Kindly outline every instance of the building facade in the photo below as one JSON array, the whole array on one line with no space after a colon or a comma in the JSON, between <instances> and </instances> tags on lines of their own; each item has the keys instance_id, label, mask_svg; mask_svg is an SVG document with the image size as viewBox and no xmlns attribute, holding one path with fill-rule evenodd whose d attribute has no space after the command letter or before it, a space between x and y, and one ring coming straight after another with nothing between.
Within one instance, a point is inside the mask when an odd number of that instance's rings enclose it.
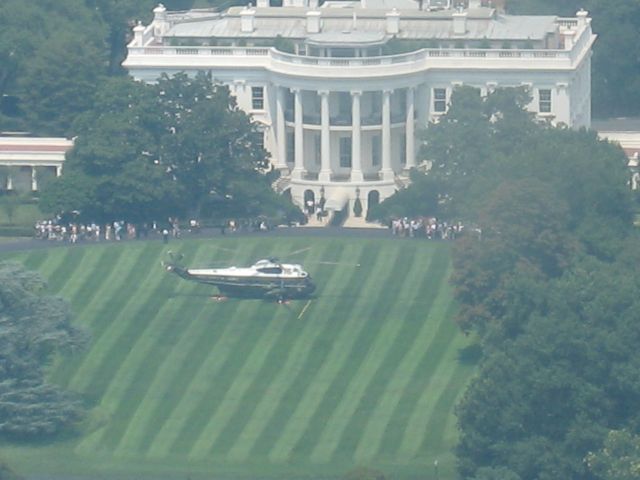
<instances>
[{"instance_id":1,"label":"building facade","mask_svg":"<svg viewBox=\"0 0 640 480\"><path fill-rule=\"evenodd\" d=\"M590 127L590 52L595 39L587 12L579 11L574 19L549 16L509 16L479 0L452 7L450 0L391 0L325 1L320 8L316 0L284 0L282 7L271 7L268 0L257 0L257 6L234 7L222 12L199 10L169 13L161 4L155 9L152 24L136 26L124 65L135 79L153 83L161 74L209 72L216 81L228 85L239 105L264 129L264 145L271 154L272 165L283 173L273 187L282 193L288 190L296 204L325 197L327 209L340 210L359 197L365 210L407 184L409 170L417 166L417 132L446 112L451 93L457 85L472 85L485 93L501 86L526 86L533 99L528 108L540 117L572 127Z\"/></svg>"},{"instance_id":2,"label":"building facade","mask_svg":"<svg viewBox=\"0 0 640 480\"><path fill-rule=\"evenodd\" d=\"M73 140L62 138L41 138L24 136L6 135L0 134L0 190L14 191L38 191L41 183L52 177L61 175L66 153L73 147Z\"/></svg>"}]
</instances>

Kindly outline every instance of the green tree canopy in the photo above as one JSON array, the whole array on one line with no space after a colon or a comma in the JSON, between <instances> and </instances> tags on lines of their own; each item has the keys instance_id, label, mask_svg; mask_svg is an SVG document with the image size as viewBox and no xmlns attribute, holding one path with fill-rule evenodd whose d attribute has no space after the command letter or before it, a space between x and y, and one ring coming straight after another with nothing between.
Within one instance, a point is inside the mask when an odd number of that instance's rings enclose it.
<instances>
[{"instance_id":1,"label":"green tree canopy","mask_svg":"<svg viewBox=\"0 0 640 480\"><path fill-rule=\"evenodd\" d=\"M79 210L86 219L100 221L122 219L136 222L158 220L177 215L241 216L272 215L293 211L292 205L271 191L268 176L261 173L268 165L266 152L261 146L259 130L246 114L240 110L226 87L212 83L211 78L202 73L195 78L180 74L173 77L164 76L153 86L122 78L110 79L97 96L94 108L79 117L76 126L79 137L66 162L65 175L43 190L42 206L52 212Z\"/></svg>"},{"instance_id":2,"label":"green tree canopy","mask_svg":"<svg viewBox=\"0 0 640 480\"><path fill-rule=\"evenodd\" d=\"M523 108L528 101L521 90L499 90L483 98L467 87L454 91L450 111L425 132L422 154L433 163L431 182L437 186L439 215L453 215L482 227L482 240L466 237L455 243L453 282L460 307L456 320L463 330L478 335L484 354L477 377L472 381L456 409L461 433L457 450L460 472L464 478L565 479L578 480L598 478L584 460L589 452L600 452L610 430L626 428L635 435L640 425L640 418L633 405L640 403L640 378L635 343L640 337L637 294L640 278L634 269L640 253L632 226L632 196L628 189L625 157L620 148L599 140L593 132L571 130L537 122ZM427 196L410 190L423 188L428 184L417 182L396 199Z\"/></svg>"},{"instance_id":3,"label":"green tree canopy","mask_svg":"<svg viewBox=\"0 0 640 480\"><path fill-rule=\"evenodd\" d=\"M44 379L44 368L56 354L78 351L86 345L86 334L71 325L71 314L68 304L60 298L45 294L45 281L36 273L28 271L18 264L3 262L0 266L0 436L12 439L30 439L53 435L70 426L81 417L82 407L78 399L54 385L47 384Z\"/></svg>"},{"instance_id":4,"label":"green tree canopy","mask_svg":"<svg viewBox=\"0 0 640 480\"><path fill-rule=\"evenodd\" d=\"M0 9L0 98L5 99L0 110L0 130L22 128L44 135L69 135L71 122L76 115L88 108L102 76L106 73L107 60L104 41L106 27L83 0L44 0L37 2L26 2L19 0L4 0ZM7 103L7 99L15 99Z\"/></svg>"},{"instance_id":5,"label":"green tree canopy","mask_svg":"<svg viewBox=\"0 0 640 480\"><path fill-rule=\"evenodd\" d=\"M607 436L603 448L599 451L588 455L586 459L587 464L591 471L595 472L603 480L632 480L640 478L640 436L631 434L630 432L623 430L611 430Z\"/></svg>"}]
</instances>

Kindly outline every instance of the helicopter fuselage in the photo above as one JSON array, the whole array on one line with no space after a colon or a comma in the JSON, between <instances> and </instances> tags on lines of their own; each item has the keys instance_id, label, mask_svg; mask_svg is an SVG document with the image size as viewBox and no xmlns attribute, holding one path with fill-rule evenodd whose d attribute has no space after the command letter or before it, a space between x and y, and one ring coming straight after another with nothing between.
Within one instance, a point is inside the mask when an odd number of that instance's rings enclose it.
<instances>
[{"instance_id":1,"label":"helicopter fuselage","mask_svg":"<svg viewBox=\"0 0 640 480\"><path fill-rule=\"evenodd\" d=\"M269 260L261 260L249 267L207 268L186 268L175 265L164 265L167 270L176 274L185 279L216 286L222 295L249 298L302 298L307 297L313 293L315 286L309 274L298 264L284 264Z\"/></svg>"}]
</instances>

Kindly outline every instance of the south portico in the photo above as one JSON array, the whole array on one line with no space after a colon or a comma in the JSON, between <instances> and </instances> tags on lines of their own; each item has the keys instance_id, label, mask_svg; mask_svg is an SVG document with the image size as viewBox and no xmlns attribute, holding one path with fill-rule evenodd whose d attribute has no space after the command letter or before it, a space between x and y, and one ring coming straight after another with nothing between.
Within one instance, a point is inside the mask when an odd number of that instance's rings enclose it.
<instances>
[{"instance_id":1,"label":"south portico","mask_svg":"<svg viewBox=\"0 0 640 480\"><path fill-rule=\"evenodd\" d=\"M271 85L276 92L275 119L275 143L278 148L272 164L286 179L281 185L281 190L289 189L293 200L300 205L304 204L305 192L312 191L317 199L322 195L328 200L327 208L339 210L359 197L366 213L369 202L369 192L375 192L376 199L387 198L408 180L408 171L416 166L415 151L416 110L415 103L417 86L400 86L396 89L366 90L342 86L331 89L312 90L303 87Z\"/></svg>"}]
</instances>

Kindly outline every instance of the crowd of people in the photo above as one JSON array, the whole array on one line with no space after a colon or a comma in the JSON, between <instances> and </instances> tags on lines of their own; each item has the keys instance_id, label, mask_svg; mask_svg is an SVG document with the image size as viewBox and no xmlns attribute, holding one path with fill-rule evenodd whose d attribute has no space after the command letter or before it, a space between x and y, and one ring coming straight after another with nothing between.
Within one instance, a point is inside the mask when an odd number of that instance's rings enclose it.
<instances>
[{"instance_id":1,"label":"crowd of people","mask_svg":"<svg viewBox=\"0 0 640 480\"><path fill-rule=\"evenodd\" d=\"M68 242L74 244L80 242L117 241L149 238L151 236L161 237L167 243L170 238L180 238L184 230L190 234L198 234L201 230L200 220L194 219L189 220L183 229L178 219L171 217L164 222L133 223L120 220L103 224L93 222L85 223L71 219L66 219L59 216L55 218L36 222L34 235L36 239L52 241ZM269 222L264 218L243 220L229 220L222 223L220 227L220 234L240 232L264 232L272 228Z\"/></svg>"},{"instance_id":2,"label":"crowd of people","mask_svg":"<svg viewBox=\"0 0 640 480\"><path fill-rule=\"evenodd\" d=\"M421 217L413 218L404 217L400 218L393 218L390 223L391 232L393 236L426 238L430 240L454 240L465 233L465 225L461 222L452 222L442 221L434 217ZM481 232L479 228L475 228L471 230L476 234L480 236Z\"/></svg>"}]
</instances>

